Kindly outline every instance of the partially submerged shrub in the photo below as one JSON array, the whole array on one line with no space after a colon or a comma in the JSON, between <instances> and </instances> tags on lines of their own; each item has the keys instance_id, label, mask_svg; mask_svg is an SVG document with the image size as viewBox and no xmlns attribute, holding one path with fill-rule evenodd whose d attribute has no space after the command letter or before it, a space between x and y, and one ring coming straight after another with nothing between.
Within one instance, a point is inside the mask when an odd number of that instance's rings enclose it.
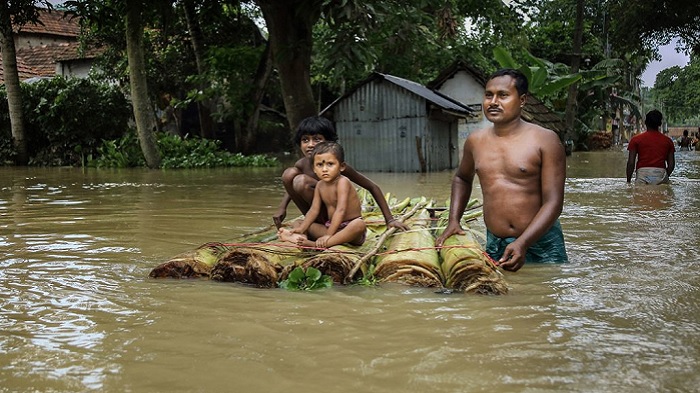
<instances>
[{"instance_id":1,"label":"partially submerged shrub","mask_svg":"<svg viewBox=\"0 0 700 393\"><path fill-rule=\"evenodd\" d=\"M224 167L258 167L279 165L277 159L263 155L255 155L245 156L240 153L232 153L221 149L221 141L204 139L195 137L181 137L166 133L157 133L157 142L161 155L161 168L201 168ZM122 138L112 141L105 141L98 149L98 154L94 157L89 157L88 165L98 167L125 167L144 166L144 161L135 132L131 131Z\"/></svg>"}]
</instances>

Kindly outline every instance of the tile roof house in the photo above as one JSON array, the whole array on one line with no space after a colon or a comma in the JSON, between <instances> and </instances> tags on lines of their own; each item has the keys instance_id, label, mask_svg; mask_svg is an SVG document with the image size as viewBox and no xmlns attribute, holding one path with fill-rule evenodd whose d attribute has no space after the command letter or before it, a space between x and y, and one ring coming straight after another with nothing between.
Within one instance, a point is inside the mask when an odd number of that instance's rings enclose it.
<instances>
[{"instance_id":1,"label":"tile roof house","mask_svg":"<svg viewBox=\"0 0 700 393\"><path fill-rule=\"evenodd\" d=\"M41 23L24 25L16 29L14 38L16 50L19 75L21 81L38 77L52 77L58 75L80 77L84 77L88 75L92 62L101 52L97 49L92 49L81 51L79 43L80 26L77 19L58 10L40 9L38 18ZM0 83L4 83L4 71L0 66ZM2 60L0 55L0 65Z\"/></svg>"}]
</instances>

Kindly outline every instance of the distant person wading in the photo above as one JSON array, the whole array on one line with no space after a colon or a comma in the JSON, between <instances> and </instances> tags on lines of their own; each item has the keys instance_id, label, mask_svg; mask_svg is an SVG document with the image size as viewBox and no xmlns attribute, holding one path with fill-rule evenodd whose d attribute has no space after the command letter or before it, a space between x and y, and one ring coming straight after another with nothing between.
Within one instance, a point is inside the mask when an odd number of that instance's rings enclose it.
<instances>
[{"instance_id":1,"label":"distant person wading","mask_svg":"<svg viewBox=\"0 0 700 393\"><path fill-rule=\"evenodd\" d=\"M659 130L662 123L662 115L660 111L653 110L647 113L645 121L647 129L646 131L631 138L628 147L629 154L626 169L627 182L630 183L632 176L636 168L636 173L635 184L650 184L655 185L669 182L669 178L675 167L675 147L673 141L668 137L662 134Z\"/></svg>"}]
</instances>

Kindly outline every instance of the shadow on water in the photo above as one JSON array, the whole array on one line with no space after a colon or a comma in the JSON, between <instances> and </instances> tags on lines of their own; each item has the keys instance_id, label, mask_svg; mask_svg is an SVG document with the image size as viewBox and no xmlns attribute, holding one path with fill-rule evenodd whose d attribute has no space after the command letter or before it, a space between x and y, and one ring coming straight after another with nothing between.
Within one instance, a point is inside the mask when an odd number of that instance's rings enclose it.
<instances>
[{"instance_id":1,"label":"shadow on water","mask_svg":"<svg viewBox=\"0 0 700 393\"><path fill-rule=\"evenodd\" d=\"M58 168L0 168L0 364L0 391L106 392L199 391L336 392L481 392L565 391L580 392L694 391L700 381L695 366L699 360L700 292L698 238L700 234L700 154L677 154L678 164L670 185L647 187L628 185L624 178L625 152L576 152L568 159L565 205L561 218L571 263L560 265L526 265L519 273L505 273L512 293L501 297L436 294L428 289L386 285L374 288L346 287L308 293L265 290L199 280L147 280L150 268L172 256L210 241L223 241L268 226L282 196L279 181L280 168L189 171L105 171ZM452 172L428 174L367 173L384 191L400 197L424 195L442 202L448 198ZM300 214L290 207L288 219Z\"/></svg>"}]
</instances>

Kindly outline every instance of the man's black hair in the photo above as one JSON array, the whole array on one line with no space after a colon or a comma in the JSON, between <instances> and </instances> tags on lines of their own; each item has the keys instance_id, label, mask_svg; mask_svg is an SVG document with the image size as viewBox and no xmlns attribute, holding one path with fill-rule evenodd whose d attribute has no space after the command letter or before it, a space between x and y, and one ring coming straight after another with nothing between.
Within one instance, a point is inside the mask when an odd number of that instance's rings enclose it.
<instances>
[{"instance_id":1,"label":"man's black hair","mask_svg":"<svg viewBox=\"0 0 700 393\"><path fill-rule=\"evenodd\" d=\"M515 69L509 68L505 68L497 71L492 74L488 79L489 81L497 77L506 76L512 77L515 81L515 86L518 93L521 96L528 93L529 89L529 84L526 76L520 71Z\"/></svg>"},{"instance_id":2,"label":"man's black hair","mask_svg":"<svg viewBox=\"0 0 700 393\"><path fill-rule=\"evenodd\" d=\"M646 114L645 123L646 125L649 129L658 130L662 124L662 118L663 120L662 113L658 110L651 110Z\"/></svg>"},{"instance_id":3,"label":"man's black hair","mask_svg":"<svg viewBox=\"0 0 700 393\"><path fill-rule=\"evenodd\" d=\"M307 135L322 135L326 141L337 141L338 137L335 128L330 120L324 117L318 116L304 118L298 125L297 130L294 140L294 144L298 146L300 145L302 136Z\"/></svg>"}]
</instances>

